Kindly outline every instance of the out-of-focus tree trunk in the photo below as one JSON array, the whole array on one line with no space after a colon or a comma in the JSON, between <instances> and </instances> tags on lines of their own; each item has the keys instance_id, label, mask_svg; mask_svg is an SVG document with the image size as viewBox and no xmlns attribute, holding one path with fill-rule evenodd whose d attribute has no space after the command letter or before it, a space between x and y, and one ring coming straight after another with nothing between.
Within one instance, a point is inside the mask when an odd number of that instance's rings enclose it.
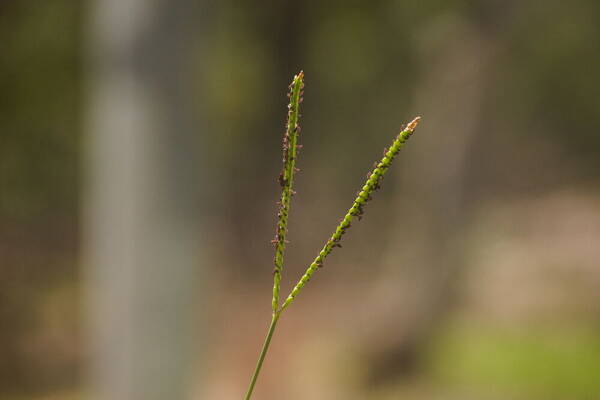
<instances>
[{"instance_id":1,"label":"out-of-focus tree trunk","mask_svg":"<svg viewBox=\"0 0 600 400\"><path fill-rule=\"evenodd\" d=\"M468 21L452 14L434 22L422 31L420 83L416 85L416 112L423 117L419 130L410 144L410 150L402 154L402 172L399 179L398 199L394 209L395 220L380 282L374 288L375 303L387 305L379 309L378 321L386 321L387 327L374 326L372 335L380 336L377 349L372 356L372 383L403 373L408 373L414 368L420 345L428 339L428 333L451 303L456 276L464 262L462 236L468 216L464 199L467 154L471 149L471 142L482 126L482 106L493 66L493 59L498 47L496 42Z\"/></svg>"},{"instance_id":2,"label":"out-of-focus tree trunk","mask_svg":"<svg viewBox=\"0 0 600 400\"><path fill-rule=\"evenodd\" d=\"M192 26L197 24L193 10L199 4L190 0L97 0L90 3L90 38L87 43L90 103L86 142L86 162L84 220L87 305L86 314L90 344L89 384L94 398L116 400L181 399L187 397L193 345L199 343L196 333L196 311L201 303L198 294L202 293L199 276L205 269L201 257L199 230L200 189L206 188L198 173L198 131L192 128L190 107Z\"/></svg>"}]
</instances>

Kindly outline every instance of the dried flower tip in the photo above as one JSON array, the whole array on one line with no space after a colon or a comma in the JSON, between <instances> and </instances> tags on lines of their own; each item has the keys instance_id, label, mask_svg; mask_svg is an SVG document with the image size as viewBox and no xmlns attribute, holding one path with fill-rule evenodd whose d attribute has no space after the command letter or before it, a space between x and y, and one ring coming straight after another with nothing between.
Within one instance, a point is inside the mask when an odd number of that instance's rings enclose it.
<instances>
[{"instance_id":1,"label":"dried flower tip","mask_svg":"<svg viewBox=\"0 0 600 400\"><path fill-rule=\"evenodd\" d=\"M422 117L418 116L415 118L408 124L406 129L412 131L414 131L416 128L421 118Z\"/></svg>"}]
</instances>

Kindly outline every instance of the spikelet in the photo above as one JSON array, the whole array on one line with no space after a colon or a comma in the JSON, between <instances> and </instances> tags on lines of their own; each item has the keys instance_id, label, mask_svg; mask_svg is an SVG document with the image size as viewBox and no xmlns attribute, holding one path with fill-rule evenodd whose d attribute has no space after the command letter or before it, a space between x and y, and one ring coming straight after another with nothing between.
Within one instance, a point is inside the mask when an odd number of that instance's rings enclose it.
<instances>
[{"instance_id":1,"label":"spikelet","mask_svg":"<svg viewBox=\"0 0 600 400\"><path fill-rule=\"evenodd\" d=\"M304 274L300 279L282 305L282 310L289 306L305 285L309 281L316 270L322 267L325 259L332 251L336 247L341 247L340 241L347 230L351 227L351 223L354 218L362 219L366 203L371 199L371 195L380 187L381 181L384 175L390 166L393 160L405 143L412 135L420 120L420 117L416 117L399 133L389 148L384 151L384 155L380 162L375 164L373 170L369 175L366 182L358 194L352 205L318 255L310 265Z\"/></svg>"},{"instance_id":2,"label":"spikelet","mask_svg":"<svg viewBox=\"0 0 600 400\"><path fill-rule=\"evenodd\" d=\"M296 159L300 145L298 143L298 137L300 132L299 119L300 115L299 110L304 88L304 74L301 70L294 78L289 87L290 90L288 96L290 100L288 107L288 113L286 127L283 137L282 152L282 159L283 167L278 179L280 185L282 190L279 206L275 237L272 241L275 247L274 265L275 265L273 273L274 279L272 304L273 312L277 312L279 305L279 296L281 276L283 268L284 253L286 246L287 228L291 199L295 192L292 188L293 184L294 175L298 170L295 166Z\"/></svg>"}]
</instances>

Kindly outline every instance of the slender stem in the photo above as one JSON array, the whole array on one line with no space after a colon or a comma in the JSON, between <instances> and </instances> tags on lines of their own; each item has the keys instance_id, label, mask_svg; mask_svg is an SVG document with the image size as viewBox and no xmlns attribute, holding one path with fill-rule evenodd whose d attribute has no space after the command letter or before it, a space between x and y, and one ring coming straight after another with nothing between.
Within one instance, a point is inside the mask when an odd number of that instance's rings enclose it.
<instances>
[{"instance_id":1,"label":"slender stem","mask_svg":"<svg viewBox=\"0 0 600 400\"><path fill-rule=\"evenodd\" d=\"M263 364L266 354L268 351L271 341L274 332L281 313L280 311L273 313L273 314L269 329L266 337L254 372L246 395L245 400L250 400L255 385Z\"/></svg>"}]
</instances>

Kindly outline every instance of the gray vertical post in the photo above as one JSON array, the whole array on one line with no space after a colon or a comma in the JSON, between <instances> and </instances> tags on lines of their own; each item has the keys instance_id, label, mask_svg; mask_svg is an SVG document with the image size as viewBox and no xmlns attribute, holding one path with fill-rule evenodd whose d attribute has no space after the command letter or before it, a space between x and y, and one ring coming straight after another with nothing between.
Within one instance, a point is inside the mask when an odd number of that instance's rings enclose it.
<instances>
[{"instance_id":1,"label":"gray vertical post","mask_svg":"<svg viewBox=\"0 0 600 400\"><path fill-rule=\"evenodd\" d=\"M86 313L90 347L89 383L93 398L116 400L181 399L187 397L193 344L198 343L195 327L200 293L198 274L201 270L199 227L199 189L204 186L198 173L196 132L190 121L190 28L194 23L190 0L96 0L91 2L88 46L89 98L90 102L86 141L86 165L84 206L84 254L87 303Z\"/></svg>"}]
</instances>

